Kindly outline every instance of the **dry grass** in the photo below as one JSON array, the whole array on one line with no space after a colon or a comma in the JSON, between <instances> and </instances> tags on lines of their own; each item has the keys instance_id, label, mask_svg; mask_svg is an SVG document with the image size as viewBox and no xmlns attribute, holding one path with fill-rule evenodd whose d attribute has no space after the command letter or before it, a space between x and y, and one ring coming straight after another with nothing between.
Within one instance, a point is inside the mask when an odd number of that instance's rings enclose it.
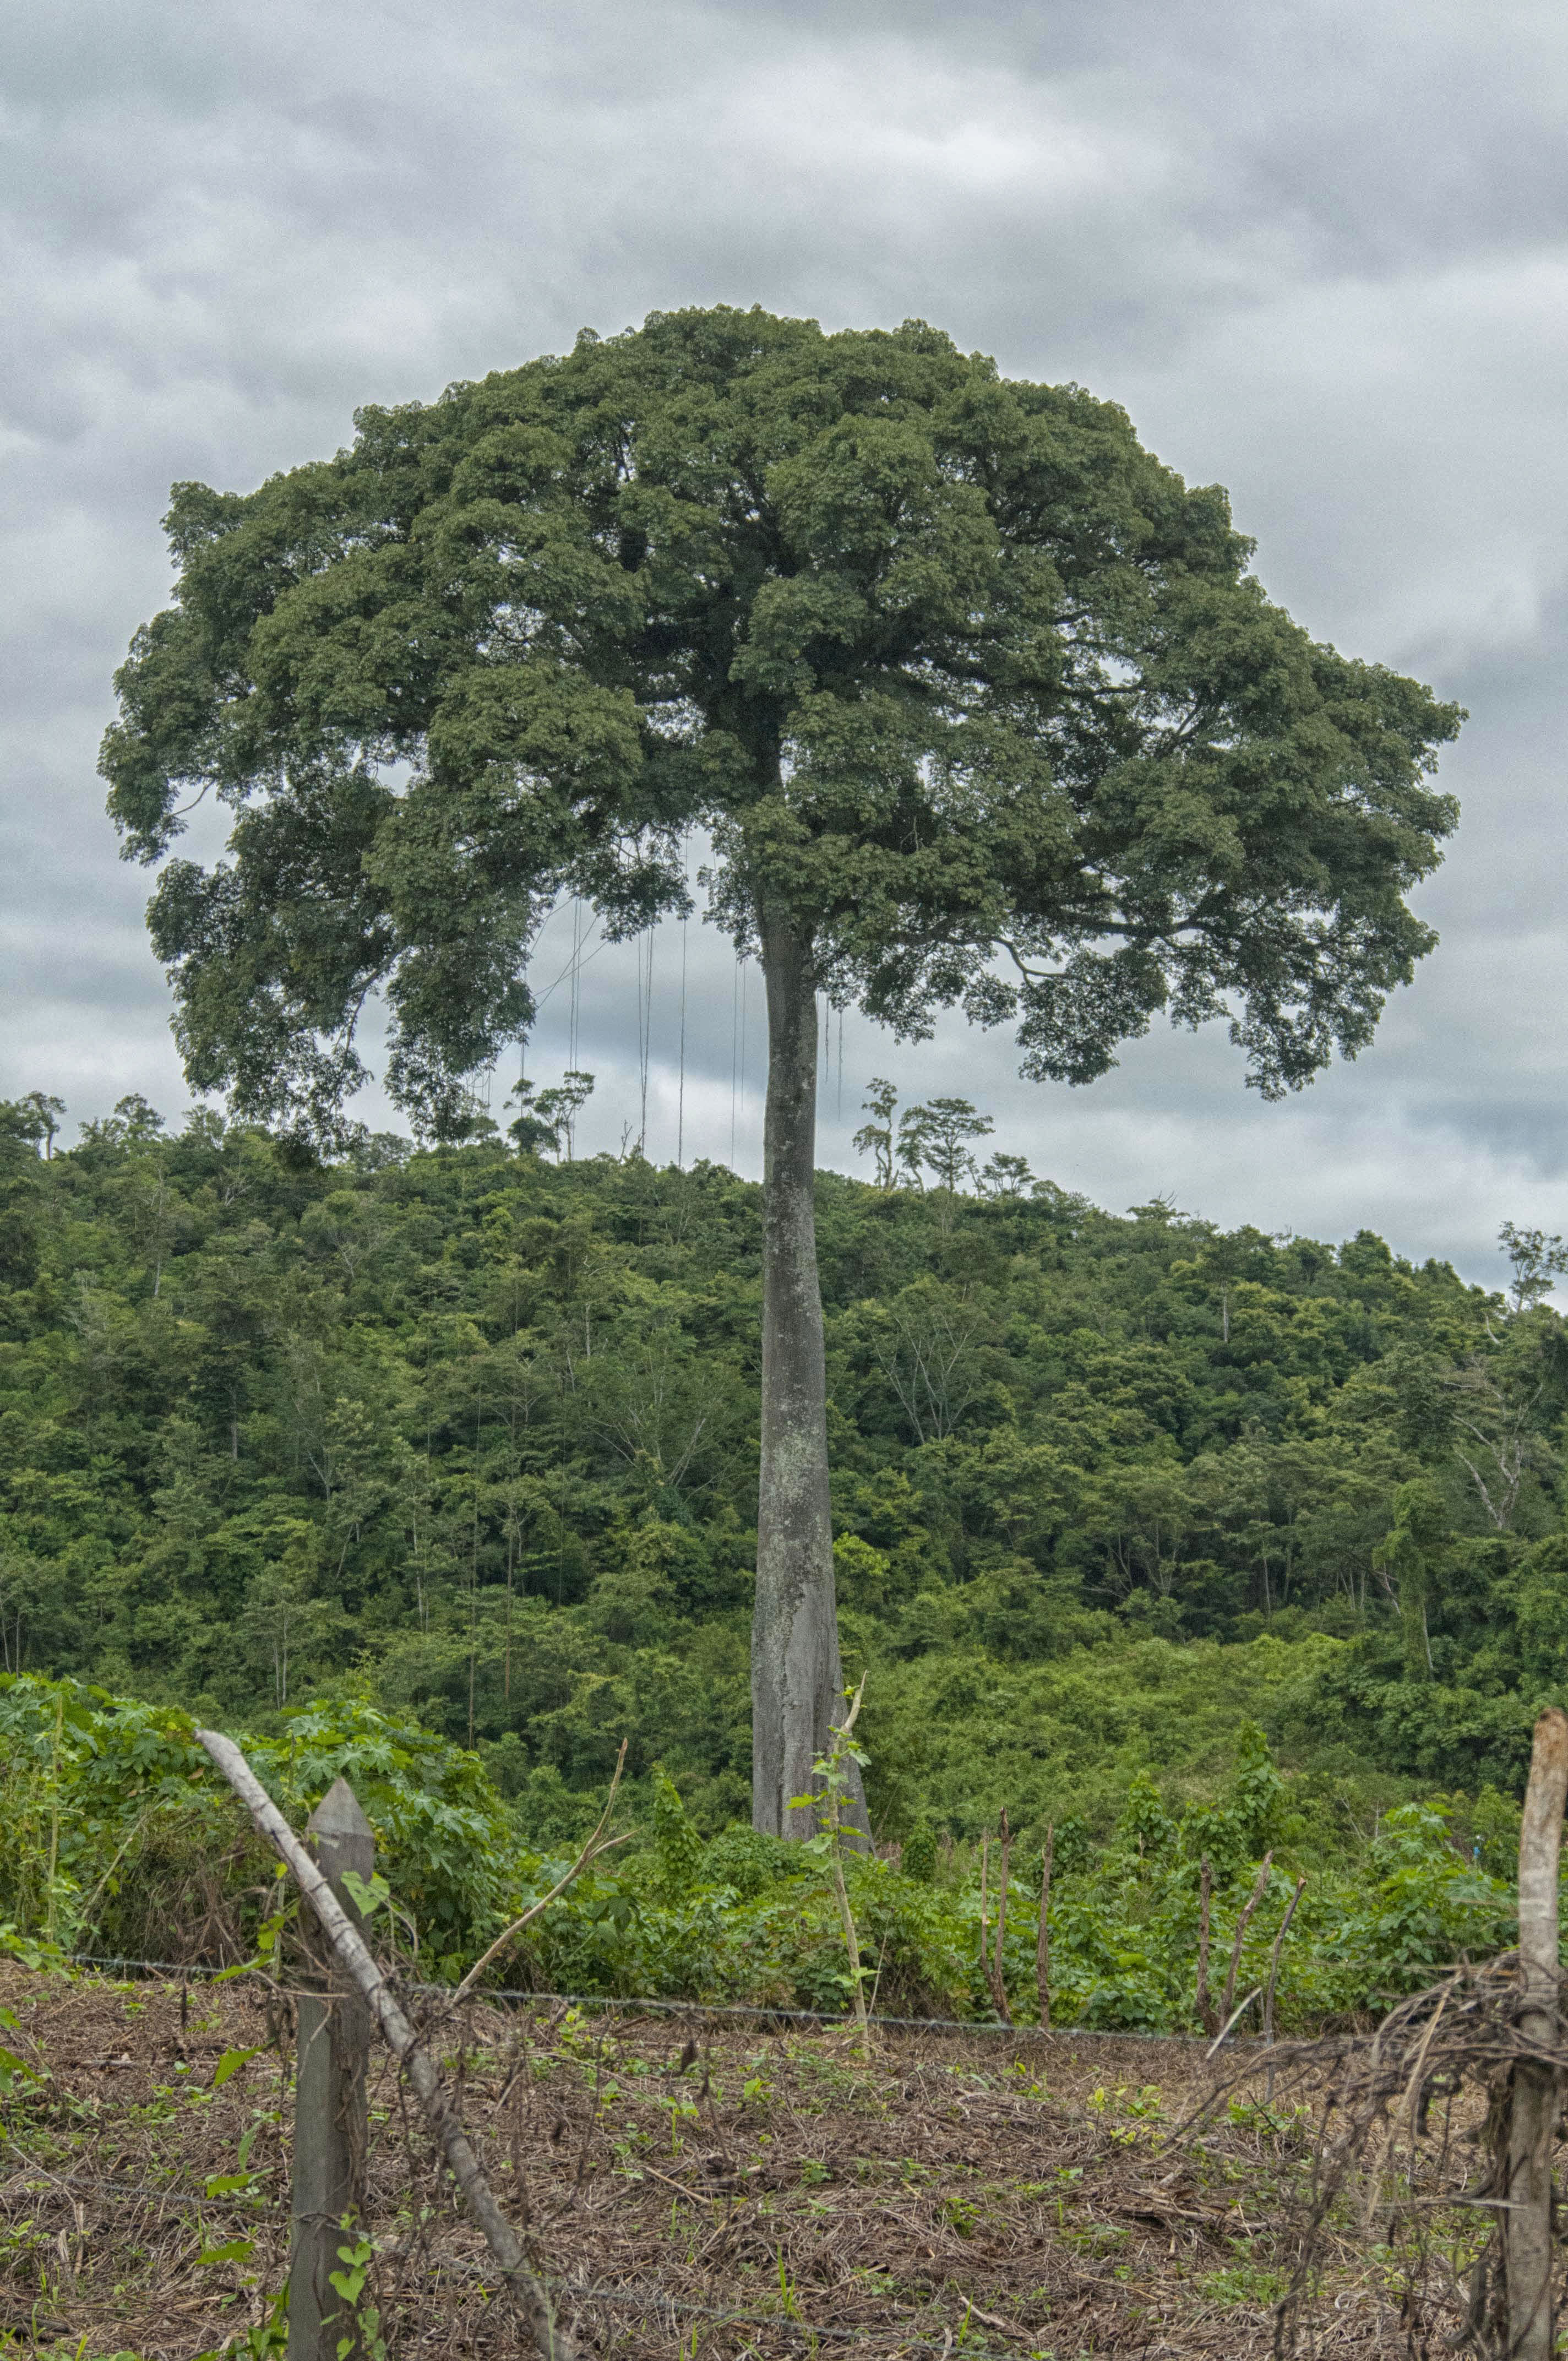
<instances>
[{"instance_id":1,"label":"dry grass","mask_svg":"<svg viewBox=\"0 0 1568 2361\"><path fill-rule=\"evenodd\" d=\"M1276 2301L1293 2272L1310 2204L1318 2132L1308 2110L1263 2110L1255 2086L1237 2085L1197 2136L1173 2144L1171 2131L1213 2088L1198 2048L1035 2034L882 2036L869 2069L837 2029L804 2033L473 2004L433 2030L504 2204L528 2234L585 2348L641 2361L694 2354L719 2361L853 2349L869 2354L1251 2356L1273 2351ZM21 2028L1 2037L48 2070L49 2081L5 2102L0 2158L1 2325L20 2350L187 2361L261 2323L287 2256L289 2006L255 1984L60 1983L5 1969L0 1992ZM514 2320L489 2299L487 2264L388 2068L378 2060L373 2092L370 2224L378 2249L372 2282L389 2356L517 2352ZM1389 2268L1349 2242L1327 2265L1311 2349L1365 2355L1408 2350ZM236 2048L256 2052L214 2090L218 2062Z\"/></svg>"}]
</instances>

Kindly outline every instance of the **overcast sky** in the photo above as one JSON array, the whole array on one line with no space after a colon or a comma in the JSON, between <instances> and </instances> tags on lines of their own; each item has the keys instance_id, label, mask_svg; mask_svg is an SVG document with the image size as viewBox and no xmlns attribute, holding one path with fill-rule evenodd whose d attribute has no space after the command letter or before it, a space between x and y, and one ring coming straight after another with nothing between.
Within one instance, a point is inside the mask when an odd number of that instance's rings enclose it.
<instances>
[{"instance_id":1,"label":"overcast sky","mask_svg":"<svg viewBox=\"0 0 1568 2361\"><path fill-rule=\"evenodd\" d=\"M356 402L403 401L683 303L755 302L840 327L927 317L1014 375L1078 381L1126 405L1146 444L1191 480L1227 483L1264 583L1319 637L1417 674L1473 715L1443 770L1466 815L1444 868L1419 897L1443 942L1389 1008L1375 1048L1280 1108L1259 1104L1222 1032L1153 1035L1090 1091L1018 1082L1006 1037L950 1030L912 1049L850 1018L824 1091L824 1159L848 1168L866 1078L886 1073L910 1096L959 1091L994 1115L997 1143L1115 1210L1160 1193L1217 1220L1336 1237L1363 1225L1491 1280L1504 1217L1568 1231L1568 1061L1561 719L1568 696L1568 14L1559 6L1214 0L753 0L680 8L652 0L355 5L355 0L56 0L0 25L4 282L0 932L5 967L0 1094L53 1089L79 1121L137 1089L173 1117L187 1101L141 919L148 876L119 862L93 768L115 664L170 579L158 522L176 478L237 489L345 443ZM741 996L728 946L690 926L682 1093L678 928L654 945L648 1152L708 1154L759 1165L762 997L754 971ZM577 1055L600 1078L582 1143L609 1146L641 1121L636 968L618 948L582 969ZM546 1004L532 1062L546 1077L566 1062L566 987ZM572 950L565 917L540 951L545 983Z\"/></svg>"}]
</instances>

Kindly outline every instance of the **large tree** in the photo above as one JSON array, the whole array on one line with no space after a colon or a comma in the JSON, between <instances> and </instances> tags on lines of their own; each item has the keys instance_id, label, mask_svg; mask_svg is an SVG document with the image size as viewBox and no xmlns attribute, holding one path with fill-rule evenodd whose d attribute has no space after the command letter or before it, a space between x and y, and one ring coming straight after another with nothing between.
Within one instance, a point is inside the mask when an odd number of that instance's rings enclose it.
<instances>
[{"instance_id":1,"label":"large tree","mask_svg":"<svg viewBox=\"0 0 1568 2361\"><path fill-rule=\"evenodd\" d=\"M927 325L826 336L815 324L727 309L652 315L641 329L452 389L435 403L362 412L352 448L237 496L181 484L168 522L180 576L175 603L137 634L104 755L112 813L137 858L162 860L191 797L210 790L235 808L227 858L209 869L169 860L149 907L190 1080L245 1113L331 1137L361 1072L355 1024L373 992L389 1009L389 1088L427 1132L458 1137L473 1114L467 1082L531 1024L530 945L559 895L586 895L620 937L686 906L686 834L707 832L713 912L765 972L768 1019L761 1493L753 1654L755 1823L790 1834L840 1697L813 1192L818 994L919 1038L944 1005L1015 1029L1026 1076L1088 1082L1162 1010L1184 1025L1223 1017L1266 1096L1296 1087L1368 1041L1385 998L1434 940L1402 897L1436 862L1455 807L1430 785L1435 752L1464 718L1415 682L1314 642L1262 593L1221 489L1190 489L1140 446L1123 412L1076 389L1011 381Z\"/></svg>"}]
</instances>

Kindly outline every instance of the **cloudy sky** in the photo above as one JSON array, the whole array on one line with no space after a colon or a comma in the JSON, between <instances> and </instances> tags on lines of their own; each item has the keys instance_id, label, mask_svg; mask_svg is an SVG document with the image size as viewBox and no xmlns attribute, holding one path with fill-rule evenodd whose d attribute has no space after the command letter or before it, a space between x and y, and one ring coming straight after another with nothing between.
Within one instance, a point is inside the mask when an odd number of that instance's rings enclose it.
<instances>
[{"instance_id":1,"label":"cloudy sky","mask_svg":"<svg viewBox=\"0 0 1568 2361\"><path fill-rule=\"evenodd\" d=\"M1222 1034L1152 1036L1089 1092L1019 1083L1004 1037L948 1032L910 1049L850 1018L824 1090L825 1160L847 1167L865 1079L886 1073L910 1096L958 1090L995 1116L997 1143L1115 1209L1159 1194L1218 1220L1336 1236L1363 1225L1491 1279L1502 1218L1568 1230L1568 1063L1561 719L1568 695L1568 444L1562 415L1568 376L1568 13L1516 0L1093 0L445 1L55 0L0 26L4 674L0 703L0 1094L50 1088L82 1119L135 1089L174 1115L186 1099L140 917L148 878L119 862L93 767L115 664L169 582L158 522L174 478L237 489L344 443L357 401L402 401L682 303L756 302L838 327L928 317L1015 375L1079 381L1125 404L1147 444L1191 480L1226 482L1266 587L1320 637L1417 674L1473 714L1444 770L1466 813L1444 869L1420 897L1443 939L1365 1056L1281 1108L1259 1104ZM759 1159L762 995L710 928L687 929L684 1082L678 928L656 939L649 1019L648 1150ZM608 1146L641 1123L638 980L631 952L608 949L580 972L577 1055L600 1078L583 1142ZM532 1062L546 1076L566 1062L572 1011L565 984L545 1005ZM571 956L566 917L540 950L545 983Z\"/></svg>"}]
</instances>

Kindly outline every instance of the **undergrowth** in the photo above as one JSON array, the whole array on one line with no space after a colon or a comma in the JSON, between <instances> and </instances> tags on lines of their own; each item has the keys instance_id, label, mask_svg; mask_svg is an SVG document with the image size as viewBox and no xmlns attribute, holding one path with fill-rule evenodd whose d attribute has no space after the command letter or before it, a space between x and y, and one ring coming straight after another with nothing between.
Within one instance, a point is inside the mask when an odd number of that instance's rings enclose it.
<instances>
[{"instance_id":1,"label":"undergrowth","mask_svg":"<svg viewBox=\"0 0 1568 2361\"><path fill-rule=\"evenodd\" d=\"M1487 1955L1509 1940L1513 1896L1484 1856L1501 1868L1510 1832L1507 1803L1439 1797L1385 1814L1359 1852L1325 1866L1304 1850L1310 1826L1259 1731L1247 1728L1214 1798L1173 1807L1146 1772L1131 1779L1115 1828L1102 1840L1070 1821L1057 1827L1050 1905L1050 1995L1056 2023L1148 2031L1193 2029L1202 1862L1212 1867L1212 1978L1222 1980L1238 1919L1266 1853L1270 1867L1235 1965L1238 1999L1266 1982L1275 1938L1299 1872L1309 1879L1279 1957L1277 2021L1286 2028L1373 2014L1461 1954ZM631 1797L632 1843L587 1872L493 1966L492 1982L590 1995L646 1994L850 2014L857 1981L874 2014L986 2018L996 2007L981 1960L981 1865L972 1850L913 1838L898 1858L823 1855L732 1826L704 1842L672 1781L660 1771ZM33 1965L74 1952L230 1965L274 1944L286 1905L277 1869L177 1710L27 1675L0 1679L0 1948ZM504 1927L556 1882L571 1855L566 1844L532 1835L524 1805L503 1796L476 1755L364 1701L314 1702L244 1744L258 1774L296 1827L340 1772L349 1778L375 1828L386 1894L378 1938L414 1979L454 1982ZM1015 1847L1002 1969L1009 2011L1021 2023L1036 2016L1038 1852ZM833 1860L840 1860L860 1952L858 1975L848 1958Z\"/></svg>"}]
</instances>

